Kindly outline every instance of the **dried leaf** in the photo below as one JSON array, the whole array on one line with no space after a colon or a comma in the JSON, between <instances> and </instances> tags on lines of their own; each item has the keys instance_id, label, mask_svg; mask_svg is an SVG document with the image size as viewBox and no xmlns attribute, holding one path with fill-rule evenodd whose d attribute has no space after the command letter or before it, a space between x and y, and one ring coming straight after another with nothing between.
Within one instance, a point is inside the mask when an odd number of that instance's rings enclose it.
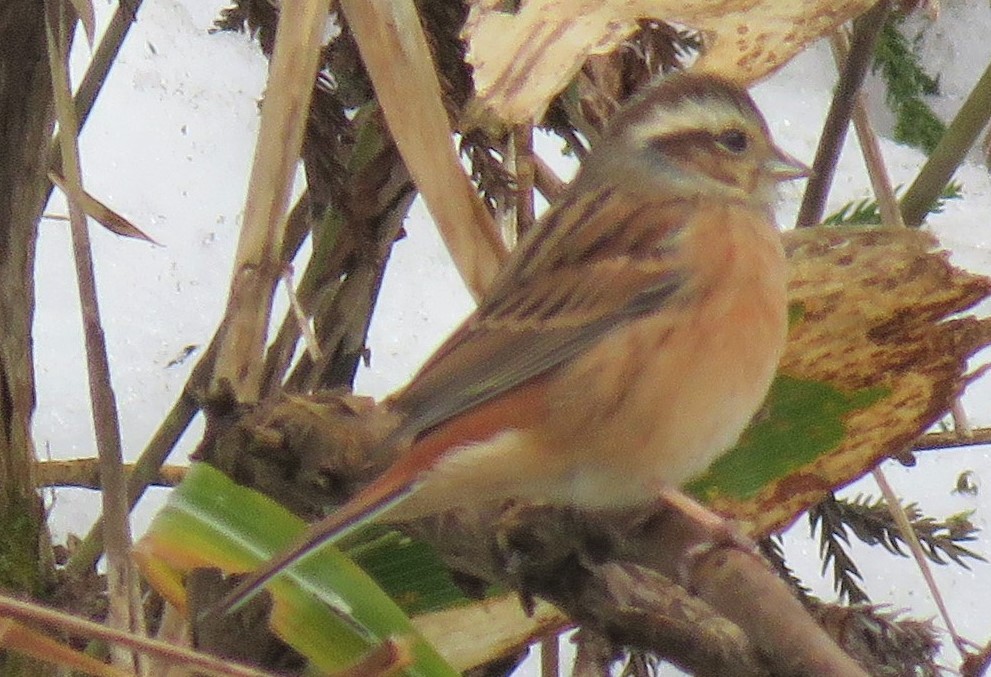
<instances>
[{"instance_id":1,"label":"dried leaf","mask_svg":"<svg viewBox=\"0 0 991 677\"><path fill-rule=\"evenodd\" d=\"M745 84L768 75L814 41L872 6L875 0L765 0L745 2L734 0L699 0L691 3L680 0L530 0L515 14L498 11L505 4L499 0L475 0L463 31L469 46L467 61L473 66L477 94L481 103L508 124L526 123L541 117L552 97L564 88L590 55L610 53L636 30L638 19L652 18L684 25L704 33L706 49L694 68L720 74Z\"/></svg>"},{"instance_id":2,"label":"dried leaf","mask_svg":"<svg viewBox=\"0 0 991 677\"><path fill-rule=\"evenodd\" d=\"M116 212L94 197L84 189L81 188L74 192L74 196L85 213L102 225L108 230L120 236L142 240L156 245L160 244L138 228L123 216ZM70 194L70 189L65 179L53 172L48 172L49 179L66 195Z\"/></svg>"},{"instance_id":3,"label":"dried leaf","mask_svg":"<svg viewBox=\"0 0 991 677\"><path fill-rule=\"evenodd\" d=\"M530 614L522 608L518 594L510 594L415 617L414 622L418 629L455 668L463 670L479 666L522 650L536 638L560 630L571 622L564 614L549 604L538 600Z\"/></svg>"}]
</instances>

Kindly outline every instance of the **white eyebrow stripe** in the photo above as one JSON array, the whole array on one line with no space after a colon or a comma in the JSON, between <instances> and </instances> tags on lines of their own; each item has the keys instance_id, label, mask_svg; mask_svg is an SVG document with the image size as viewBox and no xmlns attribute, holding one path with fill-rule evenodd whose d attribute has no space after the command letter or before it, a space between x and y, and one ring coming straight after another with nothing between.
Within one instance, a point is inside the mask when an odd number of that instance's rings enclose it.
<instances>
[{"instance_id":1,"label":"white eyebrow stripe","mask_svg":"<svg viewBox=\"0 0 991 677\"><path fill-rule=\"evenodd\" d=\"M671 136L691 131L706 130L716 133L734 126L747 127L747 121L738 109L724 101L712 98L701 100L694 98L686 98L673 108L652 107L643 119L630 124L626 133L631 140L640 145L658 137Z\"/></svg>"}]
</instances>

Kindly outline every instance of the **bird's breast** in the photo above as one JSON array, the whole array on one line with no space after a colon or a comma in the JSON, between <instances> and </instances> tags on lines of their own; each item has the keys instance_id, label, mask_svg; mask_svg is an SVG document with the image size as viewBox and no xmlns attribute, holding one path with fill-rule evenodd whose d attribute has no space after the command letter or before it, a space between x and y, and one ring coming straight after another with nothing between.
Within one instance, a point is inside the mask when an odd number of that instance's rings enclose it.
<instances>
[{"instance_id":1,"label":"bird's breast","mask_svg":"<svg viewBox=\"0 0 991 677\"><path fill-rule=\"evenodd\" d=\"M787 325L786 295L787 271L779 234L768 216L743 207L724 206L710 210L708 219L689 224L682 248L689 289L685 299L615 330L561 372L548 394L551 413L543 432L547 454L568 457L569 472L551 490L558 493L552 500L592 507L611 507L649 502L660 488L679 485L704 471L713 460L733 445L764 399L784 348Z\"/></svg>"}]
</instances>

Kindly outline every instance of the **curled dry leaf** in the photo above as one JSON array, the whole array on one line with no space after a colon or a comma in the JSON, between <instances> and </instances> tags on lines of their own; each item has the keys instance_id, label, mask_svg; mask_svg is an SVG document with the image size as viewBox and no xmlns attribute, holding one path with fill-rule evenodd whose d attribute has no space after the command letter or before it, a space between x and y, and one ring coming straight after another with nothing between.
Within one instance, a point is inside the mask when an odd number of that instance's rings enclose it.
<instances>
[{"instance_id":1,"label":"curled dry leaf","mask_svg":"<svg viewBox=\"0 0 991 677\"><path fill-rule=\"evenodd\" d=\"M121 236L141 240L158 245L160 244L146 234L126 218L112 209L83 189L75 190L75 196L86 215L95 220L111 232ZM53 172L48 172L49 179L64 193L68 195L71 188L65 179Z\"/></svg>"},{"instance_id":2,"label":"curled dry leaf","mask_svg":"<svg viewBox=\"0 0 991 677\"><path fill-rule=\"evenodd\" d=\"M967 359L991 341L991 320L969 316L949 318L991 295L991 280L951 266L946 252L932 251L937 243L932 235L909 229L837 229L815 228L789 232L783 237L792 265L790 296L796 317L765 421L757 420L736 449L712 467L737 482L733 487L703 483L695 488L714 509L751 524L754 533L763 534L783 526L834 489L861 477L884 458L903 455L913 441L943 414L969 381Z\"/></svg>"},{"instance_id":3,"label":"curled dry leaf","mask_svg":"<svg viewBox=\"0 0 991 677\"><path fill-rule=\"evenodd\" d=\"M530 0L514 14L498 10L505 4L497 0L475 0L463 32L469 47L467 58L474 69L475 86L481 103L508 124L526 123L540 117L554 95L564 88L590 55L610 53L636 30L636 20L654 18L687 26L703 33L706 49L695 67L747 84L774 71L815 40L874 5L874 0L763 0L743 2L736 0L606 0Z\"/></svg>"}]
</instances>

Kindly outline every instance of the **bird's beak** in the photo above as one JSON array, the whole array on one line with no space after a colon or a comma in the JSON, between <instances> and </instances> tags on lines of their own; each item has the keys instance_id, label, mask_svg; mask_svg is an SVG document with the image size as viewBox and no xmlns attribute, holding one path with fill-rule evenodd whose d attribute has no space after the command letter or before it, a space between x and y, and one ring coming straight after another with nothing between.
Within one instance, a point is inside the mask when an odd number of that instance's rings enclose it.
<instances>
[{"instance_id":1,"label":"bird's beak","mask_svg":"<svg viewBox=\"0 0 991 677\"><path fill-rule=\"evenodd\" d=\"M777 181L785 181L808 177L811 171L809 167L800 161L778 148L773 148L773 153L771 157L765 164L765 170Z\"/></svg>"}]
</instances>

